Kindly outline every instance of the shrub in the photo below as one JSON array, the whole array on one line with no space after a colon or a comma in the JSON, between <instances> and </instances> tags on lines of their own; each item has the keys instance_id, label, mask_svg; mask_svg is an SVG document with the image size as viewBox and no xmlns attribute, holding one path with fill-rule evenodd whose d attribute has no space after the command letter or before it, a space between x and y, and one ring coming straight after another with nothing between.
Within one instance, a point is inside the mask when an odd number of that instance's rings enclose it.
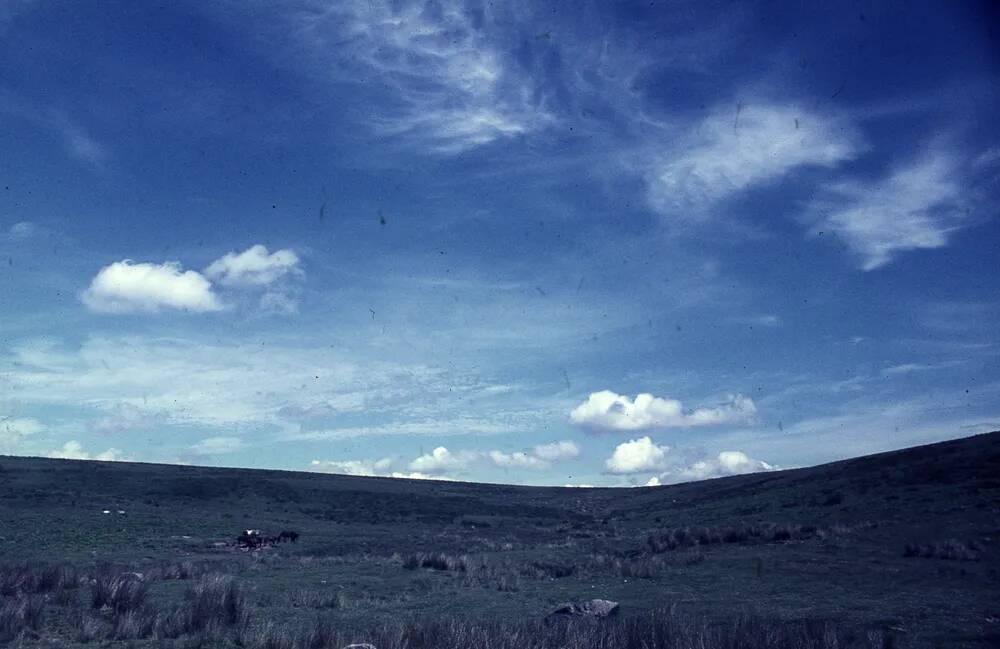
<instances>
[{"instance_id":1,"label":"shrub","mask_svg":"<svg viewBox=\"0 0 1000 649\"><path fill-rule=\"evenodd\" d=\"M522 572L523 574L537 578L543 578L556 579L571 576L576 572L576 566L569 564L561 564L546 562L540 562L536 561L529 564Z\"/></svg>"},{"instance_id":2,"label":"shrub","mask_svg":"<svg viewBox=\"0 0 1000 649\"><path fill-rule=\"evenodd\" d=\"M124 573L119 575L107 574L98 575L91 583L91 607L95 609L109 609L117 615L141 608L146 603L147 589L146 583L131 573Z\"/></svg>"},{"instance_id":3,"label":"shrub","mask_svg":"<svg viewBox=\"0 0 1000 649\"><path fill-rule=\"evenodd\" d=\"M466 572L468 568L468 559L464 556L455 556L442 553L421 553L408 555L402 562L403 569L414 570L420 567L443 571L447 571Z\"/></svg>"},{"instance_id":4,"label":"shrub","mask_svg":"<svg viewBox=\"0 0 1000 649\"><path fill-rule=\"evenodd\" d=\"M11 564L0 566L0 595L11 596L21 593L46 593L66 589L76 588L79 584L79 575L76 569L67 565L49 565L41 563L26 562L19 564Z\"/></svg>"},{"instance_id":5,"label":"shrub","mask_svg":"<svg viewBox=\"0 0 1000 649\"><path fill-rule=\"evenodd\" d=\"M43 596L22 594L15 597L6 599L0 607L0 639L7 641L16 636L26 629L37 630L40 626L42 620L45 603Z\"/></svg>"},{"instance_id":6,"label":"shrub","mask_svg":"<svg viewBox=\"0 0 1000 649\"><path fill-rule=\"evenodd\" d=\"M692 529L680 528L655 532L647 536L646 543L650 551L657 554L682 548L728 543L748 544L753 543L779 543L794 539L806 539L819 536L823 533L814 525L785 524L781 525L769 524L743 524L719 529L706 527Z\"/></svg>"},{"instance_id":7,"label":"shrub","mask_svg":"<svg viewBox=\"0 0 1000 649\"><path fill-rule=\"evenodd\" d=\"M249 617L245 597L236 581L230 576L216 574L203 577L189 587L185 594L185 602L178 608L157 618L153 632L159 638L176 638L182 635L202 632L217 633L225 628L246 624Z\"/></svg>"},{"instance_id":8,"label":"shrub","mask_svg":"<svg viewBox=\"0 0 1000 649\"><path fill-rule=\"evenodd\" d=\"M215 625L232 626L240 622L246 616L246 600L238 584L232 577L223 575L208 575L191 586L186 594L187 604L194 614L192 621L196 628L202 629L211 627Z\"/></svg>"},{"instance_id":9,"label":"shrub","mask_svg":"<svg viewBox=\"0 0 1000 649\"><path fill-rule=\"evenodd\" d=\"M903 557L934 558L947 560L970 561L977 561L981 558L982 548L976 542L965 542L955 539L949 539L942 542L923 544L908 543L905 547Z\"/></svg>"}]
</instances>

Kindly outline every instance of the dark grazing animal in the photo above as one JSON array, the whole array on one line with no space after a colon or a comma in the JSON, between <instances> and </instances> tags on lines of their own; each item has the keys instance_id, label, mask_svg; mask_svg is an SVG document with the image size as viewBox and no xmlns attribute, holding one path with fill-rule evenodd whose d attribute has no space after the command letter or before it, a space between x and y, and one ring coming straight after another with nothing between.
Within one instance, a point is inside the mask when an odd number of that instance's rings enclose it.
<instances>
[{"instance_id":1,"label":"dark grazing animal","mask_svg":"<svg viewBox=\"0 0 1000 649\"><path fill-rule=\"evenodd\" d=\"M237 545L247 549L257 549L269 542L269 538L263 535L260 530L252 529L247 529L242 534L237 537Z\"/></svg>"},{"instance_id":2,"label":"dark grazing animal","mask_svg":"<svg viewBox=\"0 0 1000 649\"><path fill-rule=\"evenodd\" d=\"M285 530L280 533L278 538L281 542L287 540L292 542L296 542L300 535L297 531Z\"/></svg>"}]
</instances>

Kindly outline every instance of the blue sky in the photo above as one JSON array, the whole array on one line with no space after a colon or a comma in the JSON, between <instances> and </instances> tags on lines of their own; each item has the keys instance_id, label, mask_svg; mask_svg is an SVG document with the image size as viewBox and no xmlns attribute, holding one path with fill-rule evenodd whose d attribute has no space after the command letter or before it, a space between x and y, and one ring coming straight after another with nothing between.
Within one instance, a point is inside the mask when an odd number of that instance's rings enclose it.
<instances>
[{"instance_id":1,"label":"blue sky","mask_svg":"<svg viewBox=\"0 0 1000 649\"><path fill-rule=\"evenodd\" d=\"M797 3L396 3L364 2L65 3L7 0L0 16L0 453L274 468L549 485L643 485L810 464L1000 429L1000 275L997 16L983 3L842 3L823 9Z\"/></svg>"}]
</instances>

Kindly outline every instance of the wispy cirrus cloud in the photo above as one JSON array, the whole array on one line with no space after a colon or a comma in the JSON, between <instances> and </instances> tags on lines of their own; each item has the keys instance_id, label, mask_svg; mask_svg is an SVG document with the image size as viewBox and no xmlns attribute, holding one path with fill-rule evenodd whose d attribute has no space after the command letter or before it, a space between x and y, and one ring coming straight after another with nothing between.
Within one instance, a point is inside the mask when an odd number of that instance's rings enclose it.
<instances>
[{"instance_id":1,"label":"wispy cirrus cloud","mask_svg":"<svg viewBox=\"0 0 1000 649\"><path fill-rule=\"evenodd\" d=\"M34 418L26 417L0 416L0 448L9 449L15 449L25 437L35 435L45 430L40 422Z\"/></svg>"},{"instance_id":2,"label":"wispy cirrus cloud","mask_svg":"<svg viewBox=\"0 0 1000 649\"><path fill-rule=\"evenodd\" d=\"M7 114L58 135L68 155L98 171L102 170L110 157L107 147L91 134L91 132L71 117L66 111L50 106L38 106L7 91L0 90L0 114ZM3 12L0 8L0 31L3 27ZM13 5L28 6L25 2L18 3Z\"/></svg>"},{"instance_id":3,"label":"wispy cirrus cloud","mask_svg":"<svg viewBox=\"0 0 1000 649\"><path fill-rule=\"evenodd\" d=\"M205 438L190 446L188 450L189 453L198 456L211 456L229 454L242 450L245 446L244 440L240 437L234 436L216 436Z\"/></svg>"},{"instance_id":4,"label":"wispy cirrus cloud","mask_svg":"<svg viewBox=\"0 0 1000 649\"><path fill-rule=\"evenodd\" d=\"M885 266L901 253L914 250L940 248L946 245L951 234L962 226L966 216L956 162L952 156L941 151L923 153L918 159L892 169L885 177L874 181L845 180L826 185L827 196L813 204L813 210L823 215L814 230L828 230L837 234L857 257L862 270L869 271Z\"/></svg>"},{"instance_id":5,"label":"wispy cirrus cloud","mask_svg":"<svg viewBox=\"0 0 1000 649\"><path fill-rule=\"evenodd\" d=\"M828 115L822 115L798 106L770 104L737 104L736 106L718 107L691 130L693 134L681 138L679 143L668 147L646 172L649 203L654 209L669 218L682 221L703 221L718 215L713 210L721 201L743 190L777 180L800 168L811 166L829 168L857 156L862 149L860 138L850 124Z\"/></svg>"},{"instance_id":6,"label":"wispy cirrus cloud","mask_svg":"<svg viewBox=\"0 0 1000 649\"><path fill-rule=\"evenodd\" d=\"M359 2L308 5L293 14L299 36L340 81L375 78L378 83L390 89L393 96L372 116L371 125L382 134L420 141L439 153L454 153L536 130L552 120L536 98L530 83L517 75L505 61L505 54L490 42L483 19L475 20L472 12L457 2L417 2L395 4Z\"/></svg>"},{"instance_id":7,"label":"wispy cirrus cloud","mask_svg":"<svg viewBox=\"0 0 1000 649\"><path fill-rule=\"evenodd\" d=\"M99 423L127 411L129 420L155 421L157 427L192 425L225 433L237 425L271 427L305 439L324 439L323 435L310 436L304 427L363 412L382 421L384 426L398 425L401 432L412 432L414 423L431 435L435 428L429 412L436 412L439 427L454 417L458 433L467 432L460 424L475 424L466 414L452 411L465 405L463 400L486 385L472 377L457 376L439 368L355 358L340 350L314 346L250 345L239 342L209 344L184 339L117 336L91 336L77 346L64 346L54 341L24 341L0 354L0 391L26 404L82 407ZM508 430L500 420L485 432ZM455 403L446 408L445 399L456 394ZM376 434L376 427L356 434Z\"/></svg>"}]
</instances>

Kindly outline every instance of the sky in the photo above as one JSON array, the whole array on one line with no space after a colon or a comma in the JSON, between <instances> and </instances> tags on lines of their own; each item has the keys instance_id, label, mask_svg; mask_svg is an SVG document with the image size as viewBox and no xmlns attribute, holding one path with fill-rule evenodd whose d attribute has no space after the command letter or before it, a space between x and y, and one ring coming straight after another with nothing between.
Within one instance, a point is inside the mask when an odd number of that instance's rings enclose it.
<instances>
[{"instance_id":1,"label":"sky","mask_svg":"<svg viewBox=\"0 0 1000 649\"><path fill-rule=\"evenodd\" d=\"M401 2L357 1L102 3L0 0L0 454L228 466L539 485L641 486L803 466L1000 429L1000 189L999 14L986 3L610 2Z\"/></svg>"}]
</instances>

